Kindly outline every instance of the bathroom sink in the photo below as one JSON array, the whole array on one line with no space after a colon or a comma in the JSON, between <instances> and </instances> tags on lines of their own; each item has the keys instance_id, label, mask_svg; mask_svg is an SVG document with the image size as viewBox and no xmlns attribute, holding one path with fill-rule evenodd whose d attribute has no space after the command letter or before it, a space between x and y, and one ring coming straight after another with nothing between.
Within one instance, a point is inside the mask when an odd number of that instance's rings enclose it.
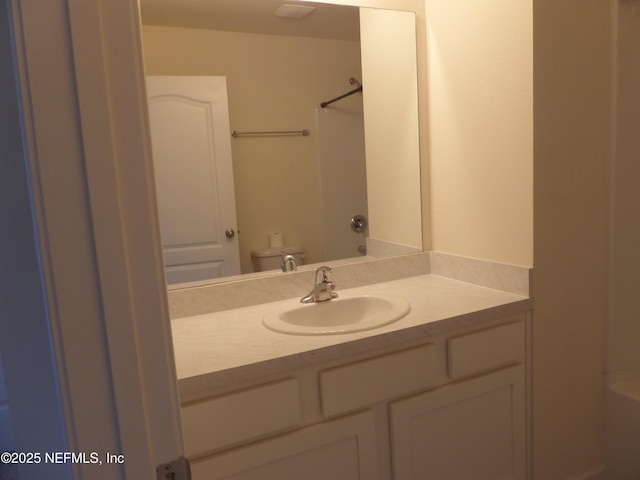
<instances>
[{"instance_id":1,"label":"bathroom sink","mask_svg":"<svg viewBox=\"0 0 640 480\"><path fill-rule=\"evenodd\" d=\"M264 326L271 330L282 333L298 335L326 335L348 333L372 329L394 322L408 314L410 310L410 305L406 300L400 297L388 296L358 296L356 297L342 297L327 301L301 305L294 308L269 313L263 319Z\"/></svg>"}]
</instances>

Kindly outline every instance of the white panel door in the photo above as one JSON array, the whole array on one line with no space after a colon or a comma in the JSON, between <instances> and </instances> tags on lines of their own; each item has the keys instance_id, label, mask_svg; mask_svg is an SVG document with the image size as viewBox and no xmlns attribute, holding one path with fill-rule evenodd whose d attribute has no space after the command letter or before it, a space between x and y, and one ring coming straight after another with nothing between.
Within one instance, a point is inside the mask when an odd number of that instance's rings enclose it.
<instances>
[{"instance_id":1,"label":"white panel door","mask_svg":"<svg viewBox=\"0 0 640 480\"><path fill-rule=\"evenodd\" d=\"M239 253L231 150L226 78L206 76L148 76L147 81L151 132L159 212L168 283L190 282L240 273Z\"/></svg>"}]
</instances>

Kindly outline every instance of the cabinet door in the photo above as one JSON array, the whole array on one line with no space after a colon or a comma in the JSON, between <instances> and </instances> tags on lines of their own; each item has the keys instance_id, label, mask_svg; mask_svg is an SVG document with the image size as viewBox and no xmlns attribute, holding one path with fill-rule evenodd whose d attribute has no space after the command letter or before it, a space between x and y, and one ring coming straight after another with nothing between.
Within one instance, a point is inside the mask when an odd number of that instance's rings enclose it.
<instances>
[{"instance_id":1,"label":"cabinet door","mask_svg":"<svg viewBox=\"0 0 640 480\"><path fill-rule=\"evenodd\" d=\"M524 480L526 476L525 458L526 442L525 431L526 421L524 387L524 367L518 366L458 383L448 385L432 391L395 402L390 407L394 480L503 480L507 479Z\"/></svg>"},{"instance_id":2,"label":"cabinet door","mask_svg":"<svg viewBox=\"0 0 640 480\"><path fill-rule=\"evenodd\" d=\"M374 419L371 411L333 421L322 423L229 452L191 461L192 476L193 480L364 480L374 480L378 479L376 448L374 433Z\"/></svg>"}]
</instances>

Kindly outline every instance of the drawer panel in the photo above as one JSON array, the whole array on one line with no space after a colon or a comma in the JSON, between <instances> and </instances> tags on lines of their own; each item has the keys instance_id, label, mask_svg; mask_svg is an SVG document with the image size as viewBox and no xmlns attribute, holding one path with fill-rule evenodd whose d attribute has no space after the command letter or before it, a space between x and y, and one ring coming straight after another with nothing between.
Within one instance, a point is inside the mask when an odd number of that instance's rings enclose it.
<instances>
[{"instance_id":1,"label":"drawer panel","mask_svg":"<svg viewBox=\"0 0 640 480\"><path fill-rule=\"evenodd\" d=\"M187 456L192 456L238 442L294 426L300 423L302 414L298 384L296 379L292 378L276 382L185 405L181 409L184 441Z\"/></svg>"},{"instance_id":2,"label":"drawer panel","mask_svg":"<svg viewBox=\"0 0 640 480\"><path fill-rule=\"evenodd\" d=\"M437 376L435 349L434 345L425 345L419 347L351 364L320 372L320 390L323 414L329 416L370 405L374 403L408 393L434 384Z\"/></svg>"},{"instance_id":3,"label":"drawer panel","mask_svg":"<svg viewBox=\"0 0 640 480\"><path fill-rule=\"evenodd\" d=\"M523 321L519 320L514 322L448 339L447 343L448 361L448 371L450 378L454 379L506 365L511 363L524 361L525 351L525 326Z\"/></svg>"}]
</instances>

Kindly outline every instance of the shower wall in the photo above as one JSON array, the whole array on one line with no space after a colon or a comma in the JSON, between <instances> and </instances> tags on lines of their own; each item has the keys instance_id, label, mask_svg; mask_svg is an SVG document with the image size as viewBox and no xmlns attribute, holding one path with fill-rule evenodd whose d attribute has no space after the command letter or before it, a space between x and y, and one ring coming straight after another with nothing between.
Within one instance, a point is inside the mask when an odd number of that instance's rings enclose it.
<instances>
[{"instance_id":1,"label":"shower wall","mask_svg":"<svg viewBox=\"0 0 640 480\"><path fill-rule=\"evenodd\" d=\"M354 215L359 214L368 217L367 200L367 188L364 125L361 96L354 95L359 104L350 109L345 107L349 100L345 99L340 106L317 110L318 134L318 159L321 194L322 229L324 260L328 261L359 256L363 253L360 247L365 245L365 233L354 233L350 226L350 220Z\"/></svg>"}]
</instances>

